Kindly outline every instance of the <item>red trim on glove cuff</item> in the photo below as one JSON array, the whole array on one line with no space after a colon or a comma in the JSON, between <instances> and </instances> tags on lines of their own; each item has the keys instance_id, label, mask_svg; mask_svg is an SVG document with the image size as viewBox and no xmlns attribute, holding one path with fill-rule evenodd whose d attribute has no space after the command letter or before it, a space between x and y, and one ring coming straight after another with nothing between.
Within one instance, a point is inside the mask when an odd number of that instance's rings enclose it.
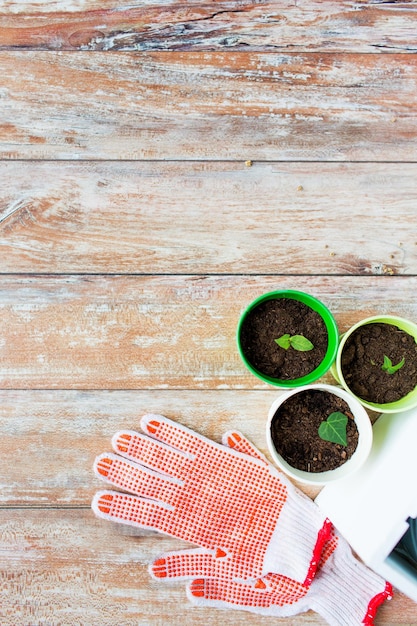
<instances>
[{"instance_id":1,"label":"red trim on glove cuff","mask_svg":"<svg viewBox=\"0 0 417 626\"><path fill-rule=\"evenodd\" d=\"M362 623L366 626L374 626L374 620L376 616L377 611L380 605L386 600L390 600L393 596L393 592L392 585L388 582L386 582L385 590L372 598L368 606L368 609L365 617Z\"/></svg>"},{"instance_id":2,"label":"red trim on glove cuff","mask_svg":"<svg viewBox=\"0 0 417 626\"><path fill-rule=\"evenodd\" d=\"M324 546L331 536L333 525L327 517L322 527L318 532L317 541L313 551L312 560L311 558L309 569L306 578L303 583L304 586L309 587L313 580L317 570L318 564L320 560L323 550Z\"/></svg>"}]
</instances>

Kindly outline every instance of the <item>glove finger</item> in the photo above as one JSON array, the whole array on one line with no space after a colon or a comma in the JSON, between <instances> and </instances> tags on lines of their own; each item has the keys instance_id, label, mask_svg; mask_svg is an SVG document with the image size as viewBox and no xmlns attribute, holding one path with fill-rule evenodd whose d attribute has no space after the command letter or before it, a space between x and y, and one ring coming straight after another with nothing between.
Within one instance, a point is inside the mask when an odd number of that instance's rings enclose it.
<instances>
[{"instance_id":1,"label":"glove finger","mask_svg":"<svg viewBox=\"0 0 417 626\"><path fill-rule=\"evenodd\" d=\"M209 551L202 549L192 549L166 553L162 555L151 564L149 570L152 577L156 579L162 579L162 578L179 580L188 579L196 577L220 577L225 576L230 562L225 552L220 549Z\"/></svg>"},{"instance_id":2,"label":"glove finger","mask_svg":"<svg viewBox=\"0 0 417 626\"><path fill-rule=\"evenodd\" d=\"M156 531L182 540L191 541L189 526L184 522L183 514L179 515L177 509L169 504L116 491L101 491L96 493L92 501L91 507L96 516L106 520L125 524L143 529Z\"/></svg>"},{"instance_id":3,"label":"glove finger","mask_svg":"<svg viewBox=\"0 0 417 626\"><path fill-rule=\"evenodd\" d=\"M143 431L150 436L176 449L193 455L200 454L205 448L219 445L192 430L161 415L149 414L145 414L141 420L141 426Z\"/></svg>"},{"instance_id":4,"label":"glove finger","mask_svg":"<svg viewBox=\"0 0 417 626\"><path fill-rule=\"evenodd\" d=\"M94 466L94 470L97 476L112 485L133 494L167 503L171 503L178 489L179 481L169 477L160 474L152 470L114 454L109 453L100 455L95 459Z\"/></svg>"},{"instance_id":5,"label":"glove finger","mask_svg":"<svg viewBox=\"0 0 417 626\"><path fill-rule=\"evenodd\" d=\"M299 601L307 595L308 588L293 580L280 575L271 574L259 579L246 582L240 582L229 579L211 579L205 578L195 579L187 585L187 595L192 602L216 605L220 606L219 602L224 606L236 608L245 608L260 613L265 609L265 614L278 615L290 615L300 611Z\"/></svg>"},{"instance_id":6,"label":"glove finger","mask_svg":"<svg viewBox=\"0 0 417 626\"><path fill-rule=\"evenodd\" d=\"M158 531L173 536L179 537L172 532L172 522L171 507L166 504L114 491L101 491L95 494L92 503L92 510L99 517L106 520L125 524L144 529Z\"/></svg>"},{"instance_id":7,"label":"glove finger","mask_svg":"<svg viewBox=\"0 0 417 626\"><path fill-rule=\"evenodd\" d=\"M174 449L147 436L133 431L119 431L112 437L112 445L114 450L122 456L130 460L135 461L144 466L166 475L180 479L188 474L190 465L192 459L191 455L185 453Z\"/></svg>"},{"instance_id":8,"label":"glove finger","mask_svg":"<svg viewBox=\"0 0 417 626\"><path fill-rule=\"evenodd\" d=\"M240 431L227 431L222 438L223 445L227 446L242 453L246 454L252 457L257 458L267 463L267 459Z\"/></svg>"}]
</instances>

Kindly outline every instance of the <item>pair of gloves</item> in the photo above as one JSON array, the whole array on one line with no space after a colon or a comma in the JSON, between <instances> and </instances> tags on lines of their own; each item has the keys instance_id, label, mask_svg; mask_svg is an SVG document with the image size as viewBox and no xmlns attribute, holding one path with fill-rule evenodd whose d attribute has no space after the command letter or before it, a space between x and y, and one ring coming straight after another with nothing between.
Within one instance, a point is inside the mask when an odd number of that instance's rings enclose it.
<instances>
[{"instance_id":1,"label":"pair of gloves","mask_svg":"<svg viewBox=\"0 0 417 626\"><path fill-rule=\"evenodd\" d=\"M355 558L345 540L338 534L313 501L296 488L285 476L270 465L262 454L238 432L226 432L220 445L163 416L147 414L141 420L142 433L126 431L116 433L112 441L114 452L100 455L94 463L95 474L118 489L102 491L94 496L92 507L97 517L156 531L190 542L200 547L162 555L150 565L150 573L155 579L187 581L187 595L193 603L202 606L243 609L263 615L282 617L295 615L313 609L333 626L373 625L377 609L383 601L391 597L391 586Z\"/></svg>"}]
</instances>

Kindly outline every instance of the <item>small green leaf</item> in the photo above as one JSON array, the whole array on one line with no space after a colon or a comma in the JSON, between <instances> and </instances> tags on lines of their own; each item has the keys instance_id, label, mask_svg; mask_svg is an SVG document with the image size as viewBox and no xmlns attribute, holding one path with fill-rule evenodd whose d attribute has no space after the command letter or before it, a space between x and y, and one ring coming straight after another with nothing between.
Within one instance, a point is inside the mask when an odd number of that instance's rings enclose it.
<instances>
[{"instance_id":1,"label":"small green leaf","mask_svg":"<svg viewBox=\"0 0 417 626\"><path fill-rule=\"evenodd\" d=\"M311 341L308 340L308 339L301 335L295 335L290 338L291 347L292 346L295 350L300 351L308 351L313 350L314 346Z\"/></svg>"},{"instance_id":2,"label":"small green leaf","mask_svg":"<svg viewBox=\"0 0 417 626\"><path fill-rule=\"evenodd\" d=\"M327 419L320 424L318 431L320 438L327 441L340 444L346 447L347 445L347 439L346 430L348 421L348 417L344 414L340 412L334 412L329 415Z\"/></svg>"},{"instance_id":3,"label":"small green leaf","mask_svg":"<svg viewBox=\"0 0 417 626\"><path fill-rule=\"evenodd\" d=\"M277 339L275 339L275 342L282 348L286 350L290 347L291 343L291 339L290 334L285 334L283 335Z\"/></svg>"},{"instance_id":4,"label":"small green leaf","mask_svg":"<svg viewBox=\"0 0 417 626\"><path fill-rule=\"evenodd\" d=\"M391 359L385 355L384 356L384 361L382 366L381 369L389 374L393 374L401 368L402 368L405 362L405 357L402 358L400 362L396 365L393 365Z\"/></svg>"},{"instance_id":5,"label":"small green leaf","mask_svg":"<svg viewBox=\"0 0 417 626\"><path fill-rule=\"evenodd\" d=\"M308 351L314 348L314 345L307 339L303 335L298 335L290 336L290 334L285 334L274 340L279 346L286 350L291 346L294 349L298 351Z\"/></svg>"}]
</instances>

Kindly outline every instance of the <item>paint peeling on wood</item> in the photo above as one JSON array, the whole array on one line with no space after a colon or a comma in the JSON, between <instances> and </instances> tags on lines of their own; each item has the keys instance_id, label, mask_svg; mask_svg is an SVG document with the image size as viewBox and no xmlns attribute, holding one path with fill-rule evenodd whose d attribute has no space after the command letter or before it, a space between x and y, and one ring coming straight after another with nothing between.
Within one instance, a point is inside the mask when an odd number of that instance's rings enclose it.
<instances>
[{"instance_id":1,"label":"paint peeling on wood","mask_svg":"<svg viewBox=\"0 0 417 626\"><path fill-rule=\"evenodd\" d=\"M199 298L204 290L209 300L211 287L203 285L204 274L358 274L417 274L417 250L415 232L410 226L415 218L417 168L416 164L299 164L254 163L249 170L243 163L49 163L9 163L0 164L0 272L27 273L93 273L196 274L200 282ZM197 284L188 284L184 297L197 293Z\"/></svg>"},{"instance_id":2,"label":"paint peeling on wood","mask_svg":"<svg viewBox=\"0 0 417 626\"><path fill-rule=\"evenodd\" d=\"M358 0L347 2L246 0L122 2L115 0L2 0L0 11L0 452L2 467L0 483L0 582L3 592L0 614L1 626L62 624L182 626L186 623L267 626L270 619L245 612L196 609L186 602L184 583L163 585L150 579L146 564L162 552L185 547L179 541L95 520L90 508L91 497L102 485L91 470L94 455L109 449L112 433L121 428L135 428L143 412L161 412L219 442L222 432L238 427L265 453L264 429L267 410L279 391L248 374L238 356L234 338L239 314L254 297L276 288L296 288L316 295L334 312L341 332L364 317L389 312L416 320L417 239L415 233L417 139L417 3ZM378 624L417 623L415 604L399 593L378 612ZM324 623L318 615L311 612L296 617L296 625Z\"/></svg>"},{"instance_id":3,"label":"paint peeling on wood","mask_svg":"<svg viewBox=\"0 0 417 626\"><path fill-rule=\"evenodd\" d=\"M93 53L1 52L0 89L7 89L10 96L0 99L0 115L7 132L0 133L0 156L9 159L182 159L190 161L200 159L306 161L414 161L417 154L417 55L321 54L301 53L289 54L186 52L132 54L128 53Z\"/></svg>"},{"instance_id":4,"label":"paint peeling on wood","mask_svg":"<svg viewBox=\"0 0 417 626\"><path fill-rule=\"evenodd\" d=\"M177 1L166 3L150 2L124 5L114 0L104 3L93 0L87 0L80 5L76 0L65 2L34 3L24 0L5 0L0 11L0 48L7 49L91 50L110 51L195 50L225 50L232 49L293 51L299 49L312 51L351 50L375 53L382 52L408 52L417 50L417 9L413 2L378 2L359 0L355 2L292 2L266 0L234 2L225 0L212 3L189 0L186 5Z\"/></svg>"}]
</instances>

